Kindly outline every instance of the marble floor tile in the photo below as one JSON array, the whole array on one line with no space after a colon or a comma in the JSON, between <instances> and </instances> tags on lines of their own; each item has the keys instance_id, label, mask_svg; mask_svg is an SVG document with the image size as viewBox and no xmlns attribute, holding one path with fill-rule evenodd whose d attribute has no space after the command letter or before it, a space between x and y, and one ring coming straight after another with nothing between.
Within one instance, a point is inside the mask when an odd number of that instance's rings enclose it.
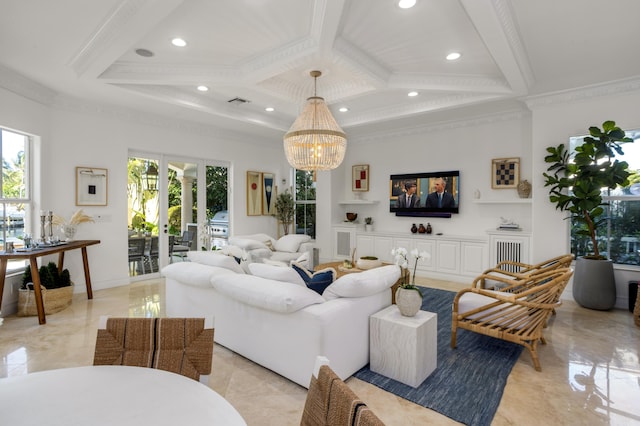
<instances>
[{"instance_id":1,"label":"marble floor tile","mask_svg":"<svg viewBox=\"0 0 640 426\"><path fill-rule=\"evenodd\" d=\"M630 312L622 310L606 312L587 310L570 301L565 301L551 321L546 332L547 345L538 346L543 372L534 371L529 353L525 349L510 375L492 425L584 424L593 425L621 425L640 424L640 328L635 326ZM164 280L150 279L122 287L94 292L94 299L89 302L84 294L75 295L72 307L47 317L47 324L39 326L36 317L8 317L0 320L0 378L21 375L36 371L92 364L98 320L101 315L122 316L164 316ZM250 425L298 425L306 397L306 389L216 344L214 351L213 371L208 384L233 404ZM355 378L349 378L347 383L387 425L450 425L458 423L433 411L421 407ZM454 291L461 289L463 284L418 278L418 284Z\"/></svg>"}]
</instances>

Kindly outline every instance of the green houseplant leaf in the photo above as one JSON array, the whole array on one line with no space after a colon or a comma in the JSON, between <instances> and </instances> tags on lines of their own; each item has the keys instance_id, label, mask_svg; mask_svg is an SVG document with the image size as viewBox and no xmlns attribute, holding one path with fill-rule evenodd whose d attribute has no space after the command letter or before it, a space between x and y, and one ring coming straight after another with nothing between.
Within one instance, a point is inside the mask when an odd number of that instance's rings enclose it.
<instances>
[{"instance_id":1,"label":"green houseplant leaf","mask_svg":"<svg viewBox=\"0 0 640 426\"><path fill-rule=\"evenodd\" d=\"M546 148L545 162L549 164L547 173L543 173L545 180L545 187L549 187L549 200L555 205L556 209L570 213L569 217L581 226L576 234L590 237L593 248L593 254L585 257L604 259L600 254L597 242L597 231L606 225L605 208L608 204L603 201L602 190L628 185L629 170L627 162L615 159L616 154L623 155L622 144L634 141L630 138L625 136L625 132L617 126L614 121L605 121L600 128L593 126L589 128L589 136L584 137L583 144L575 148L575 154L573 158L563 144Z\"/></svg>"}]
</instances>

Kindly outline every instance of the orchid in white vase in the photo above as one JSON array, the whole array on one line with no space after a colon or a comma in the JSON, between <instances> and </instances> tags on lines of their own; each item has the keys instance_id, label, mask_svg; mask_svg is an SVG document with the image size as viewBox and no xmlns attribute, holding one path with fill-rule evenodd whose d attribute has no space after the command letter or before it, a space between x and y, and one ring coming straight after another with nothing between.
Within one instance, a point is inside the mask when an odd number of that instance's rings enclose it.
<instances>
[{"instance_id":1,"label":"orchid in white vase","mask_svg":"<svg viewBox=\"0 0 640 426\"><path fill-rule=\"evenodd\" d=\"M399 266L403 269L403 273L404 281L400 286L402 288L415 290L422 294L419 288L415 284L415 278L418 260L430 259L431 255L425 251L420 251L416 248L412 249L409 253L406 248L402 247L392 249L391 254L394 256L395 264ZM406 281L407 275L404 270L409 268L409 261L410 257L413 261L413 273L408 277L412 279L410 283Z\"/></svg>"}]
</instances>

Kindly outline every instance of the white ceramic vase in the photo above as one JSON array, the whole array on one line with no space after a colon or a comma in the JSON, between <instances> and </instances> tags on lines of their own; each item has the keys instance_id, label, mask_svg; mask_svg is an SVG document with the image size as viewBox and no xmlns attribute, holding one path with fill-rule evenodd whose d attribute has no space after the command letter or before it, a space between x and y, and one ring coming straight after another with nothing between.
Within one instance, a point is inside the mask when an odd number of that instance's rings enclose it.
<instances>
[{"instance_id":1,"label":"white ceramic vase","mask_svg":"<svg viewBox=\"0 0 640 426\"><path fill-rule=\"evenodd\" d=\"M422 304L422 296L417 290L413 289L407 289L400 287L396 291L396 305L398 306L400 313L404 316L411 317L415 316L420 309Z\"/></svg>"}]
</instances>

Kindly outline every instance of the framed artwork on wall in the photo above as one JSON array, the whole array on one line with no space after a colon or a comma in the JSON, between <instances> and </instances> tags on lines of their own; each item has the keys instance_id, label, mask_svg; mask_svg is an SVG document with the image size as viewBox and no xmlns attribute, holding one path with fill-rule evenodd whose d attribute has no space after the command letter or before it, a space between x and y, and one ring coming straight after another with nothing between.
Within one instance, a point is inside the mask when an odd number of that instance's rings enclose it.
<instances>
[{"instance_id":1,"label":"framed artwork on wall","mask_svg":"<svg viewBox=\"0 0 640 426\"><path fill-rule=\"evenodd\" d=\"M262 215L275 215L275 198L276 200L275 182L274 173L262 173Z\"/></svg>"},{"instance_id":2,"label":"framed artwork on wall","mask_svg":"<svg viewBox=\"0 0 640 426\"><path fill-rule=\"evenodd\" d=\"M516 157L512 158L498 158L492 160L492 167L491 174L492 178L491 187L494 189L516 189L519 183L520 173L519 166L521 158Z\"/></svg>"},{"instance_id":3,"label":"framed artwork on wall","mask_svg":"<svg viewBox=\"0 0 640 426\"><path fill-rule=\"evenodd\" d=\"M108 170L104 168L76 167L76 206L106 206L108 202Z\"/></svg>"},{"instance_id":4,"label":"framed artwork on wall","mask_svg":"<svg viewBox=\"0 0 640 426\"><path fill-rule=\"evenodd\" d=\"M369 170L369 165L353 165L352 168L352 191L360 191L364 192L369 191L369 183L370 179Z\"/></svg>"},{"instance_id":5,"label":"framed artwork on wall","mask_svg":"<svg viewBox=\"0 0 640 426\"><path fill-rule=\"evenodd\" d=\"M262 177L260 172L252 171L247 171L247 201L247 216L256 216L262 214Z\"/></svg>"}]
</instances>

